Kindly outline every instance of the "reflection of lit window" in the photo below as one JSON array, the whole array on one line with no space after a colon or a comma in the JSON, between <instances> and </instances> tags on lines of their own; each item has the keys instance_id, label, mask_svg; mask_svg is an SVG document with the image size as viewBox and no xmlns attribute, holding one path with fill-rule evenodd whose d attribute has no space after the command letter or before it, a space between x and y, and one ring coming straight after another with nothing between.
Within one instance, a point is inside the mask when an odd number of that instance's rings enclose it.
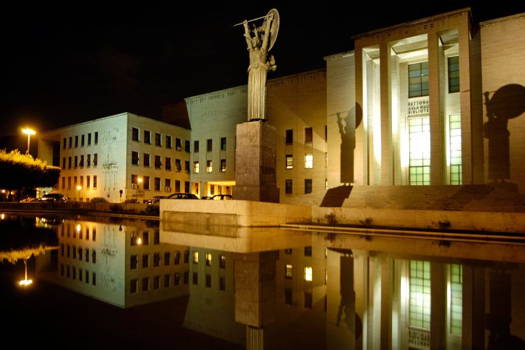
<instances>
[{"instance_id":1,"label":"reflection of lit window","mask_svg":"<svg viewBox=\"0 0 525 350\"><path fill-rule=\"evenodd\" d=\"M293 155L286 155L286 169L292 169L293 167Z\"/></svg>"},{"instance_id":2,"label":"reflection of lit window","mask_svg":"<svg viewBox=\"0 0 525 350\"><path fill-rule=\"evenodd\" d=\"M311 154L306 154L305 157L305 168L313 168L313 155Z\"/></svg>"},{"instance_id":3,"label":"reflection of lit window","mask_svg":"<svg viewBox=\"0 0 525 350\"><path fill-rule=\"evenodd\" d=\"M304 271L304 275L305 281L307 281L311 282L313 278L313 272L312 267L308 266L305 266Z\"/></svg>"},{"instance_id":4,"label":"reflection of lit window","mask_svg":"<svg viewBox=\"0 0 525 350\"><path fill-rule=\"evenodd\" d=\"M212 254L210 253L206 253L205 257L206 265L207 266L211 266L212 256Z\"/></svg>"},{"instance_id":5,"label":"reflection of lit window","mask_svg":"<svg viewBox=\"0 0 525 350\"><path fill-rule=\"evenodd\" d=\"M462 295L462 266L458 264L453 264L449 266L450 270L450 327L450 333L461 336L462 332L462 306L463 302Z\"/></svg>"},{"instance_id":6,"label":"reflection of lit window","mask_svg":"<svg viewBox=\"0 0 525 350\"><path fill-rule=\"evenodd\" d=\"M293 266L290 264L286 264L285 267L285 278L288 279L292 279L293 275Z\"/></svg>"},{"instance_id":7,"label":"reflection of lit window","mask_svg":"<svg viewBox=\"0 0 525 350\"><path fill-rule=\"evenodd\" d=\"M196 264L199 262L199 253L198 251L194 251L193 254L193 263Z\"/></svg>"},{"instance_id":8,"label":"reflection of lit window","mask_svg":"<svg viewBox=\"0 0 525 350\"><path fill-rule=\"evenodd\" d=\"M430 307L431 289L430 262L426 261L410 261L410 286L409 292L410 296L409 301L409 326L415 328L427 330L430 330L430 319L431 311Z\"/></svg>"}]
</instances>

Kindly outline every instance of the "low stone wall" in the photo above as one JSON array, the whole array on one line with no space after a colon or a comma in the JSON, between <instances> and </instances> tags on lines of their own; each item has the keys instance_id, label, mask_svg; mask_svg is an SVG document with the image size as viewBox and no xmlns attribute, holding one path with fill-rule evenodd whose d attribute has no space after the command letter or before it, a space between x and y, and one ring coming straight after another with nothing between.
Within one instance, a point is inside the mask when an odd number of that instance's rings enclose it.
<instances>
[{"instance_id":1,"label":"low stone wall","mask_svg":"<svg viewBox=\"0 0 525 350\"><path fill-rule=\"evenodd\" d=\"M0 202L0 209L8 210L8 209L33 211L38 210L54 210L54 209L90 211L116 212L120 212L144 214L148 211L148 205L140 203L99 203L77 202L34 202L28 203L6 202Z\"/></svg>"}]
</instances>

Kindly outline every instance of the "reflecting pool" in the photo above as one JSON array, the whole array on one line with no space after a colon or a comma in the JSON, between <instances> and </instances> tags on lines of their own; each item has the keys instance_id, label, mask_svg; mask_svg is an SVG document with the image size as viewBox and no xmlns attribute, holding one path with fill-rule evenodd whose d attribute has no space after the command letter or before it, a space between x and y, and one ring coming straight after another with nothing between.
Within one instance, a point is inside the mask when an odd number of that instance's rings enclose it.
<instances>
[{"instance_id":1,"label":"reflecting pool","mask_svg":"<svg viewBox=\"0 0 525 350\"><path fill-rule=\"evenodd\" d=\"M127 220L106 220L78 217L19 217L5 214L0 223L0 293L3 317L8 320L2 332L29 346L51 343L61 347L109 347L150 348L155 346L188 348L243 349L525 349L525 239L497 237L486 243L479 239L438 236L428 239L366 233L319 232L302 229L214 227ZM16 283L25 277L24 262L33 284L23 287Z\"/></svg>"}]
</instances>

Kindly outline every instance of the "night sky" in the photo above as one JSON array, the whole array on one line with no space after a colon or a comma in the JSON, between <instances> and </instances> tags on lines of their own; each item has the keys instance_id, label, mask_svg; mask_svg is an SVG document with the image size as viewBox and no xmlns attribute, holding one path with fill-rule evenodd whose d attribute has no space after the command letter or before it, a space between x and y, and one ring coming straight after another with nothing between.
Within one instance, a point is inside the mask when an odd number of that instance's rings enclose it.
<instances>
[{"instance_id":1,"label":"night sky","mask_svg":"<svg viewBox=\"0 0 525 350\"><path fill-rule=\"evenodd\" d=\"M275 46L272 50L278 65L277 71L269 74L271 78L323 67L323 56L353 49L352 35L418 18L469 6L469 1L442 1L431 5L427 2L396 2L388 8L378 1L361 1L358 8L347 7L357 1L329 7L326 2L299 8L289 5L251 1L252 5L239 6L227 5L211 7L204 5L179 7L174 1L170 7L138 8L74 3L74 7L15 8L4 10L0 22L0 44L2 48L0 59L2 70L0 117L3 126L0 130L0 136L18 135L21 125L30 125L41 131L126 111L158 119L171 119L177 105L185 97L239 85L246 83L248 59L241 27L232 28L233 24L266 14L273 6L279 10L281 18L280 32ZM525 11L525 3L500 1L490 4L473 1L472 9L475 22Z\"/></svg>"}]
</instances>

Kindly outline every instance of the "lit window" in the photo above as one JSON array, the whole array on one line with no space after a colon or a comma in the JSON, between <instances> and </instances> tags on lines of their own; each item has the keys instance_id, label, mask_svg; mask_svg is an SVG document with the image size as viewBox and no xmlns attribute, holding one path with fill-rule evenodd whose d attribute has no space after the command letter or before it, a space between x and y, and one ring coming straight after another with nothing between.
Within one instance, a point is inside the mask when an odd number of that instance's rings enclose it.
<instances>
[{"instance_id":1,"label":"lit window","mask_svg":"<svg viewBox=\"0 0 525 350\"><path fill-rule=\"evenodd\" d=\"M305 266L304 271L304 277L305 281L311 282L313 278L313 272L312 267L308 266Z\"/></svg>"},{"instance_id":2,"label":"lit window","mask_svg":"<svg viewBox=\"0 0 525 350\"><path fill-rule=\"evenodd\" d=\"M210 253L206 253L205 258L206 266L211 266L212 258L212 254Z\"/></svg>"},{"instance_id":3,"label":"lit window","mask_svg":"<svg viewBox=\"0 0 525 350\"><path fill-rule=\"evenodd\" d=\"M220 167L220 171L222 172L226 172L226 159L221 159Z\"/></svg>"},{"instance_id":4,"label":"lit window","mask_svg":"<svg viewBox=\"0 0 525 350\"><path fill-rule=\"evenodd\" d=\"M450 185L462 185L462 167L461 126L461 120L460 116L449 116L449 147L448 151L449 161L449 167Z\"/></svg>"},{"instance_id":5,"label":"lit window","mask_svg":"<svg viewBox=\"0 0 525 350\"><path fill-rule=\"evenodd\" d=\"M200 170L199 162L198 161L194 161L193 172L196 174L198 174Z\"/></svg>"},{"instance_id":6,"label":"lit window","mask_svg":"<svg viewBox=\"0 0 525 350\"><path fill-rule=\"evenodd\" d=\"M305 168L309 168L307 169L313 168L313 155L311 154L306 154L305 157Z\"/></svg>"},{"instance_id":7,"label":"lit window","mask_svg":"<svg viewBox=\"0 0 525 350\"><path fill-rule=\"evenodd\" d=\"M430 185L430 137L429 116L423 116L421 117L411 117L408 119L409 127L409 185Z\"/></svg>"},{"instance_id":8,"label":"lit window","mask_svg":"<svg viewBox=\"0 0 525 350\"><path fill-rule=\"evenodd\" d=\"M198 264L199 260L199 253L198 251L194 251L193 254L193 262L194 264Z\"/></svg>"},{"instance_id":9,"label":"lit window","mask_svg":"<svg viewBox=\"0 0 525 350\"><path fill-rule=\"evenodd\" d=\"M285 267L285 278L288 279L292 279L293 277L293 266L290 264L286 264Z\"/></svg>"},{"instance_id":10,"label":"lit window","mask_svg":"<svg viewBox=\"0 0 525 350\"><path fill-rule=\"evenodd\" d=\"M206 165L206 172L208 173L212 173L213 169L213 165L212 160L207 160Z\"/></svg>"},{"instance_id":11,"label":"lit window","mask_svg":"<svg viewBox=\"0 0 525 350\"><path fill-rule=\"evenodd\" d=\"M286 154L288 155L284 156L286 157L286 164L285 162L286 169L292 169L293 167L293 155Z\"/></svg>"}]
</instances>

